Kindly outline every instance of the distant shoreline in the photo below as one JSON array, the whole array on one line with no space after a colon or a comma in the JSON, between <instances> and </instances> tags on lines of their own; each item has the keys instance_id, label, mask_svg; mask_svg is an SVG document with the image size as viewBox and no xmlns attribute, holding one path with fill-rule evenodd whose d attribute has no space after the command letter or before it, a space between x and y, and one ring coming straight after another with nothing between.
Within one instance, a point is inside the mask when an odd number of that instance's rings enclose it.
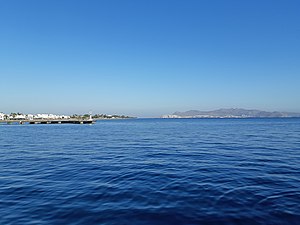
<instances>
[{"instance_id":1,"label":"distant shoreline","mask_svg":"<svg viewBox=\"0 0 300 225\"><path fill-rule=\"evenodd\" d=\"M168 118L160 117L155 119L175 119L173 120L180 119L300 119L300 117L178 117L170 118L172 117ZM151 119L150 117L149 119Z\"/></svg>"},{"instance_id":2,"label":"distant shoreline","mask_svg":"<svg viewBox=\"0 0 300 225\"><path fill-rule=\"evenodd\" d=\"M300 113L286 112L273 111L273 112L264 111L253 109L231 108L227 109L220 109L209 111L190 110L185 112L176 112L172 114L168 115L164 115L160 117L162 118L289 118L293 117L297 118L300 117Z\"/></svg>"}]
</instances>

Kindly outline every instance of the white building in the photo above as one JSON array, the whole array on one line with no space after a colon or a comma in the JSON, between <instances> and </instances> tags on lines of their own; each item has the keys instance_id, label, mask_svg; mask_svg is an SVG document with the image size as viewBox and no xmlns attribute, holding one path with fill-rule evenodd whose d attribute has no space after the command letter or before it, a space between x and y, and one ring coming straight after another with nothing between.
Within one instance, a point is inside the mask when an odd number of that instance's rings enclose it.
<instances>
[{"instance_id":1,"label":"white building","mask_svg":"<svg viewBox=\"0 0 300 225\"><path fill-rule=\"evenodd\" d=\"M26 117L26 119L31 120L35 119L34 118L34 115L32 114L27 114Z\"/></svg>"},{"instance_id":2,"label":"white building","mask_svg":"<svg viewBox=\"0 0 300 225\"><path fill-rule=\"evenodd\" d=\"M0 120L4 120L5 118L5 114L4 113L0 113Z\"/></svg>"},{"instance_id":3,"label":"white building","mask_svg":"<svg viewBox=\"0 0 300 225\"><path fill-rule=\"evenodd\" d=\"M36 114L35 116L34 114L34 119L43 119L47 120L47 119L51 120L60 119L70 119L70 116L61 115L49 114Z\"/></svg>"},{"instance_id":4,"label":"white building","mask_svg":"<svg viewBox=\"0 0 300 225\"><path fill-rule=\"evenodd\" d=\"M70 119L70 116L62 115L59 117L62 119Z\"/></svg>"},{"instance_id":5,"label":"white building","mask_svg":"<svg viewBox=\"0 0 300 225\"><path fill-rule=\"evenodd\" d=\"M33 117L36 119L49 119L49 114L37 114Z\"/></svg>"},{"instance_id":6,"label":"white building","mask_svg":"<svg viewBox=\"0 0 300 225\"><path fill-rule=\"evenodd\" d=\"M14 119L19 120L25 120L26 118L26 116L22 114L19 114L15 115Z\"/></svg>"}]
</instances>

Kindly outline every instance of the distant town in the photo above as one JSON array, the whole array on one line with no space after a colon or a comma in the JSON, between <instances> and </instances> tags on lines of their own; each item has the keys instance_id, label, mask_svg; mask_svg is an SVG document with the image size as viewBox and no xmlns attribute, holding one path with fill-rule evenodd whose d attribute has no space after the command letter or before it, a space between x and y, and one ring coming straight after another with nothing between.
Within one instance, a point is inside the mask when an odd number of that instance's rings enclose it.
<instances>
[{"instance_id":1,"label":"distant town","mask_svg":"<svg viewBox=\"0 0 300 225\"><path fill-rule=\"evenodd\" d=\"M97 114L93 114L95 115L90 114L86 114L80 115L81 114L65 115L60 115L44 113L40 114L30 114L16 113L12 113L6 114L2 112L0 112L0 120L4 121L5 120L9 121L9 120L13 121L24 120L65 120L76 119L87 120L91 119L95 120L99 119L121 119L134 118L132 117L121 115L117 115Z\"/></svg>"},{"instance_id":2,"label":"distant town","mask_svg":"<svg viewBox=\"0 0 300 225\"><path fill-rule=\"evenodd\" d=\"M269 118L296 117L300 117L300 113L286 112L277 112L279 111L270 112L252 109L252 110L237 108L230 108L228 109L221 109L209 111L206 111L192 110L184 112L176 112L172 114L168 115L164 115L160 117L162 118Z\"/></svg>"}]
</instances>

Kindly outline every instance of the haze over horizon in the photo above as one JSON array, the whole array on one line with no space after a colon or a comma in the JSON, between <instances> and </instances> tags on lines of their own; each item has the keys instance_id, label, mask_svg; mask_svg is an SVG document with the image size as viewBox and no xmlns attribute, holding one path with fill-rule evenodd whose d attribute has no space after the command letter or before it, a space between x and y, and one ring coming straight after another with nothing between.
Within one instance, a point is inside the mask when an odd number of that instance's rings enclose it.
<instances>
[{"instance_id":1,"label":"haze over horizon","mask_svg":"<svg viewBox=\"0 0 300 225\"><path fill-rule=\"evenodd\" d=\"M39 113L45 112L67 114L92 112L96 113L121 114L143 117L156 117L177 111L198 110L212 110L222 108L240 108L270 111L300 112L300 43L299 15L300 2L295 0L284 1L258 0L245 2L236 0L224 1L179 1L163 0L143 1L133 0L95 1L76 1L66 0L42 1L34 0L22 1L1 1L0 6L0 111L8 112Z\"/></svg>"}]
</instances>

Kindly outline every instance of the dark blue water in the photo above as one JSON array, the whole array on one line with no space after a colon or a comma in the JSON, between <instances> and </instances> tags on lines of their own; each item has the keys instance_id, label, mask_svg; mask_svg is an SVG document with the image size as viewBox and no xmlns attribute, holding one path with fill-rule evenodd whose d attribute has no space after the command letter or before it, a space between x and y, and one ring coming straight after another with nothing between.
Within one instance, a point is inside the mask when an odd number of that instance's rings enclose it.
<instances>
[{"instance_id":1,"label":"dark blue water","mask_svg":"<svg viewBox=\"0 0 300 225\"><path fill-rule=\"evenodd\" d=\"M300 224L300 119L144 119L134 120L98 121L96 125L0 125L0 224L151 224L155 225L198 224Z\"/></svg>"}]
</instances>

